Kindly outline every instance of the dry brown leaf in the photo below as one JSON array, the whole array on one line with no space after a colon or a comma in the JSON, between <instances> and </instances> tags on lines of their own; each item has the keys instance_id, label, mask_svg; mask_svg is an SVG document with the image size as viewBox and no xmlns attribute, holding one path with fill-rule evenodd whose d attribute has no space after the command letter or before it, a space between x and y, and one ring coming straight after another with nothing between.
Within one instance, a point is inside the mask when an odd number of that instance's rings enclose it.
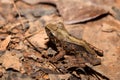
<instances>
[{"instance_id":1,"label":"dry brown leaf","mask_svg":"<svg viewBox=\"0 0 120 80\"><path fill-rule=\"evenodd\" d=\"M1 61L3 68L4 66L6 70L7 69L11 68L15 70L20 71L22 70L22 63L21 63L19 58L21 57L20 53L14 52L16 51L13 51L9 52L11 51L6 51L6 53L0 57L0 63Z\"/></svg>"},{"instance_id":2,"label":"dry brown leaf","mask_svg":"<svg viewBox=\"0 0 120 80\"><path fill-rule=\"evenodd\" d=\"M104 8L97 5L93 5L95 4L93 3L89 0L84 1L86 0L71 0L73 1L67 0L63 0L65 1L61 0L60 2L59 0L56 4L59 11L65 22L68 24L76 23L81 22L87 21L95 18L99 16L108 12L108 11L104 9ZM70 6L73 5L75 6Z\"/></svg>"},{"instance_id":3,"label":"dry brown leaf","mask_svg":"<svg viewBox=\"0 0 120 80\"><path fill-rule=\"evenodd\" d=\"M28 38L29 41L35 46L39 48L46 48L46 45L45 45L48 40L48 38L46 34L45 30L42 26L39 21L35 21L35 22L28 23L30 24L30 28L29 29L25 34L26 38Z\"/></svg>"},{"instance_id":4,"label":"dry brown leaf","mask_svg":"<svg viewBox=\"0 0 120 80\"><path fill-rule=\"evenodd\" d=\"M8 36L7 36L5 40L3 40L0 44L0 51L2 51L6 50L7 47L11 39L11 35L10 35Z\"/></svg>"},{"instance_id":5,"label":"dry brown leaf","mask_svg":"<svg viewBox=\"0 0 120 80\"><path fill-rule=\"evenodd\" d=\"M103 14L105 14L109 13L113 15L116 19L120 20L120 14L119 16L120 11L119 2L118 0L108 0L110 1L106 0L33 0L35 1L29 0L30 1L26 0L21 0L29 4L37 4L41 2L45 3L49 3L57 6L57 8L60 14L63 18L66 23L69 24L75 23L88 21L94 19L99 16ZM75 6L72 6L73 5Z\"/></svg>"},{"instance_id":6,"label":"dry brown leaf","mask_svg":"<svg viewBox=\"0 0 120 80\"><path fill-rule=\"evenodd\" d=\"M48 40L48 38L46 34L44 29L37 34L29 38L29 41L33 44L35 44L33 45L39 48L46 48L48 46L45 45Z\"/></svg>"},{"instance_id":7,"label":"dry brown leaf","mask_svg":"<svg viewBox=\"0 0 120 80\"><path fill-rule=\"evenodd\" d=\"M37 4L41 2L51 3L57 6L58 11L59 9L60 14L63 18L66 23L69 24L81 22L87 21L95 18L99 16L108 12L109 11L109 7L107 5L114 2L112 1L114 0L106 1L96 0L98 1L92 0L38 0L34 1L30 0L31 1L26 0L22 0L25 2L31 4ZM105 4L107 7L104 7ZM73 5L75 6L72 6Z\"/></svg>"}]
</instances>

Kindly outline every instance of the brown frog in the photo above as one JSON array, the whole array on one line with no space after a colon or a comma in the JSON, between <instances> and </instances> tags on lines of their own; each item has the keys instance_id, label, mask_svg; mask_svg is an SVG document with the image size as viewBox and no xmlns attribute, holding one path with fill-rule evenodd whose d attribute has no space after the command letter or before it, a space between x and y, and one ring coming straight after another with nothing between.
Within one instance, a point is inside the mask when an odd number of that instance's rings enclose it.
<instances>
[{"instance_id":1,"label":"brown frog","mask_svg":"<svg viewBox=\"0 0 120 80\"><path fill-rule=\"evenodd\" d=\"M79 39L69 34L67 30L65 28L63 24L64 23L59 22L61 23L53 24L51 23L49 24L45 27L47 34L50 40L50 42L52 42L60 53L56 55L54 59L52 60L55 61L56 61L63 57L63 56L67 54L68 55L75 55L77 58L78 54L82 60L85 60L82 62L93 64L91 65L96 65L101 63L101 61L98 57L97 59L97 55L102 56L103 56L103 55L102 51L96 48L88 43L84 40L83 39ZM86 52L83 52L84 51Z\"/></svg>"}]
</instances>

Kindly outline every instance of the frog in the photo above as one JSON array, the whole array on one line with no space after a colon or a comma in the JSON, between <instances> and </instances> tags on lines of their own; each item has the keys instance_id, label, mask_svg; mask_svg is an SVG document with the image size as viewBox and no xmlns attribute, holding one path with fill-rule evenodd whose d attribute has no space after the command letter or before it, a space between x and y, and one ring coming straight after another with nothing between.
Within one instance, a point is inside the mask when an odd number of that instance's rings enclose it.
<instances>
[{"instance_id":1,"label":"frog","mask_svg":"<svg viewBox=\"0 0 120 80\"><path fill-rule=\"evenodd\" d=\"M57 54L55 58L51 61L57 61L65 55L67 54L68 55L76 55L76 58L79 54L81 58L84 58L84 62L87 63L89 63L93 65L101 64L101 59L97 57L99 56L103 56L103 51L90 44L86 41L82 39L80 39L70 34L67 30L62 22L57 22L59 23L50 23L45 26L45 29L51 43L52 42L56 48L57 51L61 53L59 54ZM84 51L86 52L81 52Z\"/></svg>"}]
</instances>

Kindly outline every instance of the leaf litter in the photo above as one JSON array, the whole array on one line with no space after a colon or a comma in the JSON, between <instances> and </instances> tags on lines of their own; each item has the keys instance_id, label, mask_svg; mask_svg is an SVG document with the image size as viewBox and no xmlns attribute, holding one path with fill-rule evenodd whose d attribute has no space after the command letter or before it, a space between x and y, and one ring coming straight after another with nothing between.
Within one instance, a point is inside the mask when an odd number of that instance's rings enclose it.
<instances>
[{"instance_id":1,"label":"leaf litter","mask_svg":"<svg viewBox=\"0 0 120 80\"><path fill-rule=\"evenodd\" d=\"M119 17L119 11L120 9L118 1L113 0L107 1L108 0L103 1L103 0L86 0L86 4L83 0L79 1L75 0L68 1L70 0L60 0L62 1L56 0L14 0L16 1L12 0L11 1L7 0L1 0L0 3L1 8L0 9L0 79L3 80L59 80L113 80L119 80L120 76L119 78L120 73L118 72L120 67L119 62L120 58L119 51L120 53L119 47L120 49L120 29L119 24L120 26ZM84 62L83 58L67 55L63 55L65 56L60 59L56 61L51 61L53 56L57 56L58 52L55 48L57 48L49 43L49 39L45 31L45 25L49 23L59 23L57 22L62 22L65 26L68 31L71 35L75 36L80 39L84 39L91 44L92 44L104 51L104 56L100 57L101 61L101 64L95 66L91 64L87 63L83 64ZM62 50L58 53L64 53L64 50ZM76 7L71 5L76 4ZM105 14L107 15L102 15ZM73 24L76 23L78 24Z\"/></svg>"}]
</instances>

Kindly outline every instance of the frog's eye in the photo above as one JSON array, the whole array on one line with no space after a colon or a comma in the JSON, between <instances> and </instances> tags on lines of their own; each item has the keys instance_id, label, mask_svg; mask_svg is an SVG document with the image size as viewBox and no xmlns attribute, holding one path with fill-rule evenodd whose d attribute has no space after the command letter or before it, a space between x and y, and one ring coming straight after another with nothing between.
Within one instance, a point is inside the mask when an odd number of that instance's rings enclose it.
<instances>
[{"instance_id":1,"label":"frog's eye","mask_svg":"<svg viewBox=\"0 0 120 80\"><path fill-rule=\"evenodd\" d=\"M59 22L57 25L58 28L63 29L64 28L63 25L64 27L63 23Z\"/></svg>"}]
</instances>

